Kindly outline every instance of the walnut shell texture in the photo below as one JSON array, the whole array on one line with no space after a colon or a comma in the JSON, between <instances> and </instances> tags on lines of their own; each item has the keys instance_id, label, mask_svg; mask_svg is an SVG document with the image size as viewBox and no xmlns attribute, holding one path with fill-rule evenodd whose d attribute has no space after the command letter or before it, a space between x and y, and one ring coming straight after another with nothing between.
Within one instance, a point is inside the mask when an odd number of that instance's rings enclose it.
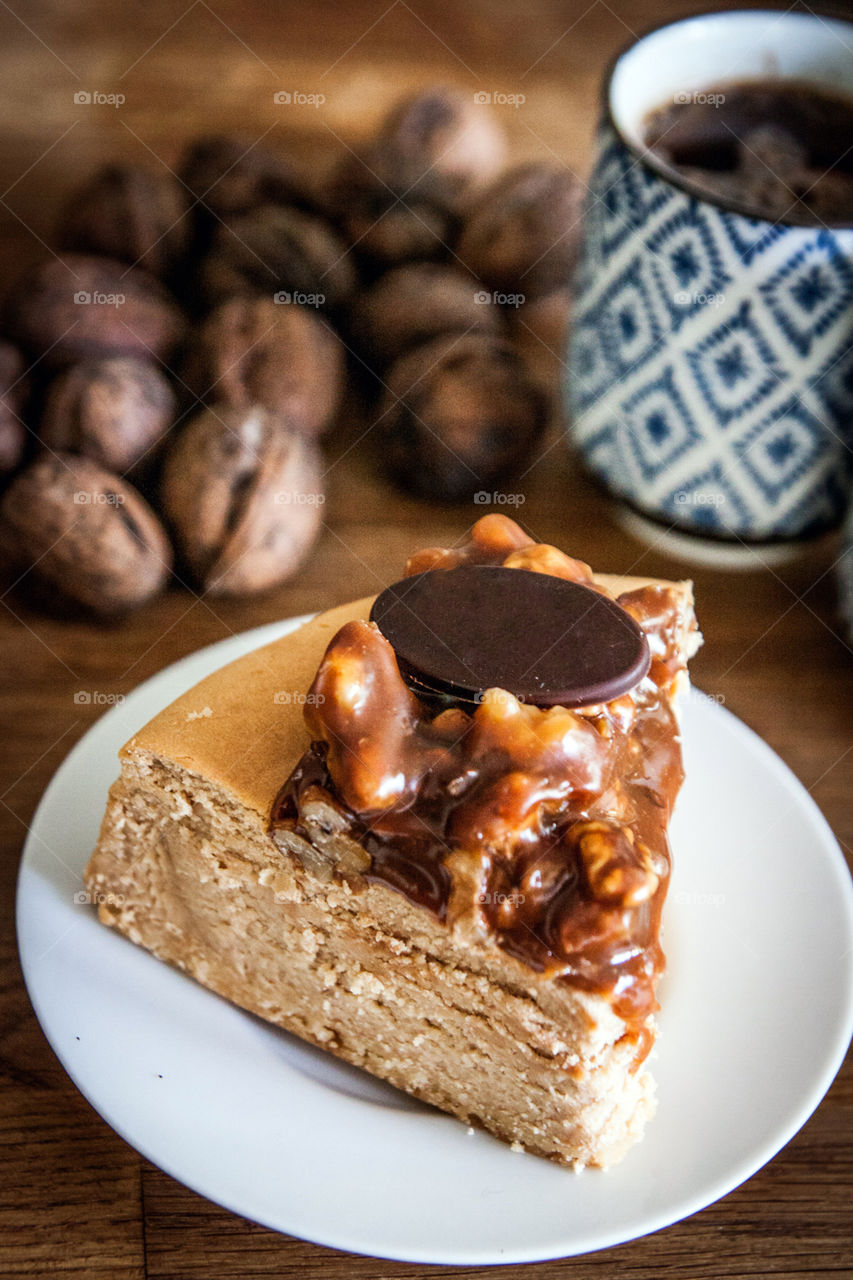
<instances>
[{"instance_id":1,"label":"walnut shell texture","mask_svg":"<svg viewBox=\"0 0 853 1280\"><path fill-rule=\"evenodd\" d=\"M163 587L171 569L171 547L161 524L137 490L90 459L62 453L40 455L12 481L0 504L0 541L17 566L62 599L103 615L121 614L144 603Z\"/></svg>"},{"instance_id":2,"label":"walnut shell texture","mask_svg":"<svg viewBox=\"0 0 853 1280\"><path fill-rule=\"evenodd\" d=\"M320 525L323 500L319 456L313 443L275 416L255 406L247 410L211 407L194 417L172 447L165 462L162 487L162 503L184 557L203 588L215 595L247 595L271 588L292 575L312 545Z\"/></svg>"},{"instance_id":3,"label":"walnut shell texture","mask_svg":"<svg viewBox=\"0 0 853 1280\"><path fill-rule=\"evenodd\" d=\"M453 268L433 263L412 263L388 271L368 289L353 309L353 332L357 342L374 365L381 367L396 359L411 347L443 334L469 332L500 334L504 326L503 315L479 282Z\"/></svg>"},{"instance_id":4,"label":"walnut shell texture","mask_svg":"<svg viewBox=\"0 0 853 1280\"><path fill-rule=\"evenodd\" d=\"M256 138L239 135L209 135L197 139L188 146L180 162L179 177L202 208L220 218L245 213L263 203L288 203L299 193L299 185L288 162Z\"/></svg>"},{"instance_id":5,"label":"walnut shell texture","mask_svg":"<svg viewBox=\"0 0 853 1280\"><path fill-rule=\"evenodd\" d=\"M7 475L18 467L23 457L27 438L27 430L22 417L28 394L28 383L26 363L20 350L11 343L0 340L0 477Z\"/></svg>"},{"instance_id":6,"label":"walnut shell texture","mask_svg":"<svg viewBox=\"0 0 853 1280\"><path fill-rule=\"evenodd\" d=\"M324 318L311 309L294 304L278 304L270 299L234 297L210 313L190 344L183 381L201 401L246 410L254 404L284 419L288 424L310 436L319 435L332 421L341 397L344 375L344 347Z\"/></svg>"},{"instance_id":7,"label":"walnut shell texture","mask_svg":"<svg viewBox=\"0 0 853 1280\"><path fill-rule=\"evenodd\" d=\"M413 186L407 172L401 172L397 156L387 147L374 143L357 154L348 152L332 170L326 193L326 211L340 228L346 243L371 264L374 270L413 260L441 258L445 256L456 233L457 226L447 182L440 175L425 173Z\"/></svg>"},{"instance_id":8,"label":"walnut shell texture","mask_svg":"<svg viewBox=\"0 0 853 1280\"><path fill-rule=\"evenodd\" d=\"M191 230L186 193L175 177L167 170L154 171L135 164L113 163L104 166L71 195L60 218L59 241L63 249L103 255L139 266L163 278L173 270L187 249Z\"/></svg>"},{"instance_id":9,"label":"walnut shell texture","mask_svg":"<svg viewBox=\"0 0 853 1280\"><path fill-rule=\"evenodd\" d=\"M570 171L552 164L531 161L507 171L482 193L469 211L456 247L456 253L465 266L493 289L519 292L529 299L542 296L568 284L577 256L581 231L583 187Z\"/></svg>"},{"instance_id":10,"label":"walnut shell texture","mask_svg":"<svg viewBox=\"0 0 853 1280\"><path fill-rule=\"evenodd\" d=\"M408 175L410 185L429 172L446 182L448 201L453 201L492 180L503 166L507 150L505 135L494 114L475 101L472 93L438 85L425 88L403 98L391 110L380 129L378 139L380 146L387 148L394 158L391 162L404 175Z\"/></svg>"},{"instance_id":11,"label":"walnut shell texture","mask_svg":"<svg viewBox=\"0 0 853 1280\"><path fill-rule=\"evenodd\" d=\"M108 258L66 253L63 257L54 257L26 271L14 284L5 302L2 319L5 333L34 357L42 357L48 366L55 367L88 358L115 354L138 355L167 359L184 334L184 316L159 282L148 273Z\"/></svg>"},{"instance_id":12,"label":"walnut shell texture","mask_svg":"<svg viewBox=\"0 0 853 1280\"><path fill-rule=\"evenodd\" d=\"M357 282L355 267L346 246L331 225L321 218L294 208L270 204L261 206L217 226L209 252L200 269L200 283L203 296L212 304L237 294L258 294L271 298L278 293L296 294L315 300L315 305L335 309L346 302Z\"/></svg>"},{"instance_id":13,"label":"walnut shell texture","mask_svg":"<svg viewBox=\"0 0 853 1280\"><path fill-rule=\"evenodd\" d=\"M547 396L528 378L522 360L508 341L471 334L444 336L413 350L390 368L378 423L386 467L404 487L424 498L448 502L474 499L476 495L507 477L528 458L547 421Z\"/></svg>"},{"instance_id":14,"label":"walnut shell texture","mask_svg":"<svg viewBox=\"0 0 853 1280\"><path fill-rule=\"evenodd\" d=\"M102 359L81 362L60 373L48 388L39 431L41 440L51 448L82 454L119 473L127 472L154 450L170 426L175 416L176 398L170 383L151 361L128 356L113 356Z\"/></svg>"}]
</instances>

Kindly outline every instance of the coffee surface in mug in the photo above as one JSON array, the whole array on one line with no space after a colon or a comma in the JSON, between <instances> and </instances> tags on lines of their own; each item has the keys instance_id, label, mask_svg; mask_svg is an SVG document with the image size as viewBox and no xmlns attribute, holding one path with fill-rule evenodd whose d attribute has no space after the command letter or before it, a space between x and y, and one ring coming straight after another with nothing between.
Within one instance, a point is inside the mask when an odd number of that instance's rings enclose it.
<instances>
[{"instance_id":1,"label":"coffee surface in mug","mask_svg":"<svg viewBox=\"0 0 853 1280\"><path fill-rule=\"evenodd\" d=\"M677 101L659 107L646 117L643 128L644 144L671 169L706 193L711 200L738 205L754 216L772 220L853 225L853 98L825 92L805 83L762 81L736 83L677 95Z\"/></svg>"}]
</instances>

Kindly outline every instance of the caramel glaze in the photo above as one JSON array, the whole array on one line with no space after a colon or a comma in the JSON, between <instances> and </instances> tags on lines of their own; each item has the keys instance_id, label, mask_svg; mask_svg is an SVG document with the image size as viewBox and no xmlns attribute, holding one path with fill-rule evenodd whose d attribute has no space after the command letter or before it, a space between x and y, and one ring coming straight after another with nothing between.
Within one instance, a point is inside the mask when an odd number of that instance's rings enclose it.
<instances>
[{"instance_id":1,"label":"caramel glaze","mask_svg":"<svg viewBox=\"0 0 853 1280\"><path fill-rule=\"evenodd\" d=\"M504 690L489 690L472 715L452 704L442 710L420 701L401 678L391 646L372 623L348 622L331 642L313 683L305 714L313 742L276 799L271 822L300 830L300 809L310 791L320 787L349 818L351 834L372 857L366 878L394 888L441 920L465 910L476 915L500 947L539 974L607 997L637 1043L637 1063L653 1042L646 1025L665 960L659 942L660 919L671 867L666 827L683 777L678 729L670 703L673 682L685 664L678 645L678 610L670 588L649 586L624 594L618 600L645 630L653 655L652 670L633 691L609 703L579 710L525 706ZM590 582L589 568L531 540L506 517L488 516L475 526L473 542L460 550L421 552L407 564L408 573L469 562L513 564ZM454 884L461 869L460 883L478 885L472 901L460 903Z\"/></svg>"}]
</instances>

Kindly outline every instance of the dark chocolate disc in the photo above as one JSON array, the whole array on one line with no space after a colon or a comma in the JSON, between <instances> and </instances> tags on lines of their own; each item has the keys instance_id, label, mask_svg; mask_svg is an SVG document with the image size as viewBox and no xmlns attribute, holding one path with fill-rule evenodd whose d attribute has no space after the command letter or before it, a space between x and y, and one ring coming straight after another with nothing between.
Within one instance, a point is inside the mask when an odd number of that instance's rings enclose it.
<instances>
[{"instance_id":1,"label":"dark chocolate disc","mask_svg":"<svg viewBox=\"0 0 853 1280\"><path fill-rule=\"evenodd\" d=\"M467 564L450 570L431 570L401 580L384 590L374 602L370 617L393 646L402 674L417 695L475 703L486 688L499 687L534 705L586 706L611 700L634 687L649 671L650 655L647 639L634 619L615 601L575 582L527 570Z\"/></svg>"}]
</instances>

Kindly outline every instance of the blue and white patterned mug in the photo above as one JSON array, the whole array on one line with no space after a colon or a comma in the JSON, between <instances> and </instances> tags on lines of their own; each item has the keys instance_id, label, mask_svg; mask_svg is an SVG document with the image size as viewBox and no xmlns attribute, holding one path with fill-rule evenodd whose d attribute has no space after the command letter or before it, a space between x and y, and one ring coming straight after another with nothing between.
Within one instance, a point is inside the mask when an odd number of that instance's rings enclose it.
<instances>
[{"instance_id":1,"label":"blue and white patterned mug","mask_svg":"<svg viewBox=\"0 0 853 1280\"><path fill-rule=\"evenodd\" d=\"M613 492L647 515L695 533L753 541L804 538L838 525L848 499L853 439L853 228L756 219L699 196L643 148L642 123L652 110L727 82L768 77L790 79L853 95L853 23L788 12L742 11L703 15L659 28L618 57L606 85L606 103L588 195L565 388L571 437L589 469Z\"/></svg>"}]
</instances>

